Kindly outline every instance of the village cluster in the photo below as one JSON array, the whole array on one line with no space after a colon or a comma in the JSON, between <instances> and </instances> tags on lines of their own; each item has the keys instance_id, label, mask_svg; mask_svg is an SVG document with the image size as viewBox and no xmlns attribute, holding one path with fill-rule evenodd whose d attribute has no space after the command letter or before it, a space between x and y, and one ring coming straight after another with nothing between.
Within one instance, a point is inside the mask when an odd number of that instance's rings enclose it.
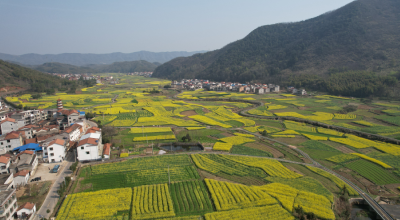
<instances>
[{"instance_id":1,"label":"village cluster","mask_svg":"<svg viewBox=\"0 0 400 220\"><path fill-rule=\"evenodd\" d=\"M193 91L199 89L204 89L210 91L227 91L245 93L264 94L272 92L280 92L280 85L271 84L249 83L244 84L236 82L235 83L229 82L215 82L207 80L193 79L185 79L178 81L172 81L172 87L179 89L185 89ZM305 95L308 93L303 89L298 89L291 87L287 87L287 91L294 94L301 95Z\"/></svg>"},{"instance_id":2,"label":"village cluster","mask_svg":"<svg viewBox=\"0 0 400 220\"><path fill-rule=\"evenodd\" d=\"M7 105L0 99L0 208L0 219L13 219L15 215L21 218L24 216L27 219L36 212L35 204L27 202L18 208L16 197L16 188L24 185L33 179L40 179L40 177L34 177L40 163L58 163L66 160L67 151L73 151L78 161L94 160L98 160L102 158L109 158L110 150L111 145L107 144L103 145L102 140L101 129L90 124L85 117L85 112L63 108L62 99L57 100L57 109L46 109L19 111L9 109ZM49 172L53 171L49 167Z\"/></svg>"}]
</instances>

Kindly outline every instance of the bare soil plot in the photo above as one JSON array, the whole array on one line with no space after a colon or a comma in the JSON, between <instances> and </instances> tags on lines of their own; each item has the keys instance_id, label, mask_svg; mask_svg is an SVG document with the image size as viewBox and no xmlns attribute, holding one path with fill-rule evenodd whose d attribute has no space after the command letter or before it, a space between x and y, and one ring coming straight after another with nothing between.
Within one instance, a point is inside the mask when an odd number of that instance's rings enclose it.
<instances>
[{"instance_id":1,"label":"bare soil plot","mask_svg":"<svg viewBox=\"0 0 400 220\"><path fill-rule=\"evenodd\" d=\"M193 110L187 110L189 111L184 111L180 113L181 115L190 116L197 115L197 113Z\"/></svg>"},{"instance_id":2,"label":"bare soil plot","mask_svg":"<svg viewBox=\"0 0 400 220\"><path fill-rule=\"evenodd\" d=\"M272 153L274 158L280 158L284 157L284 154L274 148L264 144L260 143L248 143L243 146L250 147L256 149L257 149L270 152L271 153Z\"/></svg>"},{"instance_id":3,"label":"bare soil plot","mask_svg":"<svg viewBox=\"0 0 400 220\"><path fill-rule=\"evenodd\" d=\"M351 181L351 182L355 184L363 190L366 190L367 189L366 186L356 179L350 174L346 172L339 171L335 171L335 172Z\"/></svg>"},{"instance_id":4,"label":"bare soil plot","mask_svg":"<svg viewBox=\"0 0 400 220\"><path fill-rule=\"evenodd\" d=\"M375 108L367 105L358 105L358 109L366 109L368 110L371 109Z\"/></svg>"},{"instance_id":5,"label":"bare soil plot","mask_svg":"<svg viewBox=\"0 0 400 220\"><path fill-rule=\"evenodd\" d=\"M293 145L297 145L296 146L308 140L308 139L302 136L295 135L297 136L293 138L275 138L273 139L287 144Z\"/></svg>"},{"instance_id":6,"label":"bare soil plot","mask_svg":"<svg viewBox=\"0 0 400 220\"><path fill-rule=\"evenodd\" d=\"M33 182L21 187L18 187L16 192L17 198L17 202L19 206L26 202L36 203L36 207L37 211L40 208L44 201L50 188L54 181L43 181L41 182Z\"/></svg>"},{"instance_id":7,"label":"bare soil plot","mask_svg":"<svg viewBox=\"0 0 400 220\"><path fill-rule=\"evenodd\" d=\"M227 137L236 136L232 134L227 132L225 132L221 133L221 134Z\"/></svg>"},{"instance_id":8,"label":"bare soil plot","mask_svg":"<svg viewBox=\"0 0 400 220\"><path fill-rule=\"evenodd\" d=\"M214 179L215 180L228 182L232 183L236 183L233 181L231 181L217 176L202 170L198 169L197 168L198 173L199 173L202 180L206 178L210 179Z\"/></svg>"},{"instance_id":9,"label":"bare soil plot","mask_svg":"<svg viewBox=\"0 0 400 220\"><path fill-rule=\"evenodd\" d=\"M340 147L336 147L336 149L344 153L348 154L352 153L356 153L356 152L344 146L338 146Z\"/></svg>"},{"instance_id":10,"label":"bare soil plot","mask_svg":"<svg viewBox=\"0 0 400 220\"><path fill-rule=\"evenodd\" d=\"M304 176L305 175L293 167L291 166L286 166L287 168L296 173L300 174Z\"/></svg>"},{"instance_id":11,"label":"bare soil plot","mask_svg":"<svg viewBox=\"0 0 400 220\"><path fill-rule=\"evenodd\" d=\"M389 184L384 186L389 189L392 193L400 194L400 191L398 187L400 187L400 184L398 183L394 184Z\"/></svg>"}]
</instances>

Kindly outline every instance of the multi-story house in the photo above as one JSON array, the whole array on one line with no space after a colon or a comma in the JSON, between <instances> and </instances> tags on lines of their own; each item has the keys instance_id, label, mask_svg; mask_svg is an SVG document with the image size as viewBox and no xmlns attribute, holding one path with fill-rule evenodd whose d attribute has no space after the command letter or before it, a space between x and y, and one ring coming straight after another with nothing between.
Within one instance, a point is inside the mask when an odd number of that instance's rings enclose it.
<instances>
[{"instance_id":1,"label":"multi-story house","mask_svg":"<svg viewBox=\"0 0 400 220\"><path fill-rule=\"evenodd\" d=\"M4 135L0 136L0 153L4 154L5 153L9 151L11 151L15 148L23 145L23 139L21 134L15 131L14 131Z\"/></svg>"},{"instance_id":2,"label":"multi-story house","mask_svg":"<svg viewBox=\"0 0 400 220\"><path fill-rule=\"evenodd\" d=\"M11 159L8 155L1 155L0 158L0 174L6 174L10 173L10 169Z\"/></svg>"},{"instance_id":3,"label":"multi-story house","mask_svg":"<svg viewBox=\"0 0 400 220\"><path fill-rule=\"evenodd\" d=\"M83 127L81 125L77 124L73 124L73 125L64 130L64 133L67 133L69 135L69 139L70 141L74 141L78 140L81 133L82 131L83 133Z\"/></svg>"},{"instance_id":4,"label":"multi-story house","mask_svg":"<svg viewBox=\"0 0 400 220\"><path fill-rule=\"evenodd\" d=\"M17 203L16 190L14 187L13 189L3 190L0 191L0 220L10 220L14 219L13 213L17 210L18 206Z\"/></svg>"},{"instance_id":5,"label":"multi-story house","mask_svg":"<svg viewBox=\"0 0 400 220\"><path fill-rule=\"evenodd\" d=\"M43 145L43 159L49 162L60 162L64 160L66 155L66 149L67 151L66 145L66 141L65 141L61 139L55 139L47 145Z\"/></svg>"},{"instance_id":6,"label":"multi-story house","mask_svg":"<svg viewBox=\"0 0 400 220\"><path fill-rule=\"evenodd\" d=\"M80 140L77 145L77 159L80 161L93 160L97 160L101 159L103 152L102 138L101 133L101 129L100 129L96 127L90 127L92 128L88 129L87 133L80 138Z\"/></svg>"},{"instance_id":7,"label":"multi-story house","mask_svg":"<svg viewBox=\"0 0 400 220\"><path fill-rule=\"evenodd\" d=\"M15 119L11 118L6 118L0 122L0 134L4 135L10 132L18 130L20 127L24 127L19 124Z\"/></svg>"}]
</instances>

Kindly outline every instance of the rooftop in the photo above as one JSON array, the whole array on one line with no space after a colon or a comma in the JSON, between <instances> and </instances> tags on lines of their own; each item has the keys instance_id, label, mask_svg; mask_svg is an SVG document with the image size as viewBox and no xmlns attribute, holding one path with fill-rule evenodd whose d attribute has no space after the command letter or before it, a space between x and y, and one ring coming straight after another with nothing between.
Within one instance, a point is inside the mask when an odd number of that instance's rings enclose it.
<instances>
[{"instance_id":1,"label":"rooftop","mask_svg":"<svg viewBox=\"0 0 400 220\"><path fill-rule=\"evenodd\" d=\"M19 207L17 210L18 211L22 209L26 209L31 210L34 208L35 204L28 202L25 203L20 206Z\"/></svg>"},{"instance_id":2,"label":"rooftop","mask_svg":"<svg viewBox=\"0 0 400 220\"><path fill-rule=\"evenodd\" d=\"M57 144L63 146L64 146L65 142L64 140L60 139L56 139L52 141L51 141L48 146L55 144Z\"/></svg>"},{"instance_id":3,"label":"rooftop","mask_svg":"<svg viewBox=\"0 0 400 220\"><path fill-rule=\"evenodd\" d=\"M28 170L22 170L17 173L13 175L15 176L14 177L20 176L24 176L24 177L29 174L30 171Z\"/></svg>"},{"instance_id":4,"label":"rooftop","mask_svg":"<svg viewBox=\"0 0 400 220\"><path fill-rule=\"evenodd\" d=\"M111 145L110 143L106 143L105 145L104 143L103 155L110 155Z\"/></svg>"},{"instance_id":5,"label":"rooftop","mask_svg":"<svg viewBox=\"0 0 400 220\"><path fill-rule=\"evenodd\" d=\"M98 143L98 139L92 138L86 138L86 139L79 141L78 146L80 146L86 144L96 145L97 147Z\"/></svg>"},{"instance_id":6,"label":"rooftop","mask_svg":"<svg viewBox=\"0 0 400 220\"><path fill-rule=\"evenodd\" d=\"M0 191L0 205L3 205L8 199L16 190L17 189L10 189L8 190Z\"/></svg>"}]
</instances>

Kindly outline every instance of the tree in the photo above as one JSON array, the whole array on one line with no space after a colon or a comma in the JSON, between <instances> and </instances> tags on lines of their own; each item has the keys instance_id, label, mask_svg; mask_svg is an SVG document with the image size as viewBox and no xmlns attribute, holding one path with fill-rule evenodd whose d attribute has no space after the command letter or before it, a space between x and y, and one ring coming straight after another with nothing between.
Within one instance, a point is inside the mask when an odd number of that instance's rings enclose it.
<instances>
[{"instance_id":1,"label":"tree","mask_svg":"<svg viewBox=\"0 0 400 220\"><path fill-rule=\"evenodd\" d=\"M171 88L173 86L169 85L165 85L164 88L167 89Z\"/></svg>"},{"instance_id":2,"label":"tree","mask_svg":"<svg viewBox=\"0 0 400 220\"><path fill-rule=\"evenodd\" d=\"M192 140L189 134L188 135L187 133L186 138L188 141L189 142Z\"/></svg>"},{"instance_id":3,"label":"tree","mask_svg":"<svg viewBox=\"0 0 400 220\"><path fill-rule=\"evenodd\" d=\"M265 130L263 130L262 134L263 136L267 136L267 131Z\"/></svg>"}]
</instances>

